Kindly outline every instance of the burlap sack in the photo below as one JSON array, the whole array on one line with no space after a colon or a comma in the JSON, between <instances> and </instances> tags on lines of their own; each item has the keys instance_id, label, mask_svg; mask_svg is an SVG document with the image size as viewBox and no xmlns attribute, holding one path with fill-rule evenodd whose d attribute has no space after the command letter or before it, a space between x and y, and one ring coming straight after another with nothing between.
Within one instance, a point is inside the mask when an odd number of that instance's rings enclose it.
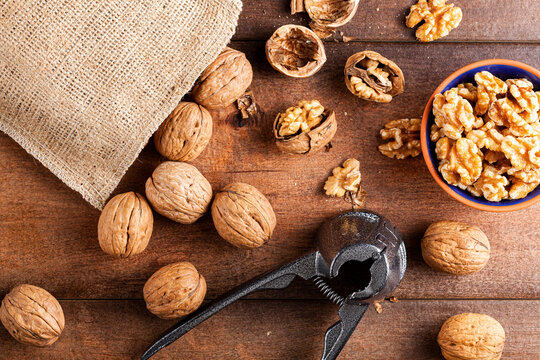
<instances>
[{"instance_id":1,"label":"burlap sack","mask_svg":"<svg viewBox=\"0 0 540 360\"><path fill-rule=\"evenodd\" d=\"M233 35L241 8L241 0L115 0L99 1L77 0L0 0L0 130L8 134L63 181L96 207L102 208L106 200L153 133L191 87L199 75L217 56Z\"/></svg>"}]
</instances>

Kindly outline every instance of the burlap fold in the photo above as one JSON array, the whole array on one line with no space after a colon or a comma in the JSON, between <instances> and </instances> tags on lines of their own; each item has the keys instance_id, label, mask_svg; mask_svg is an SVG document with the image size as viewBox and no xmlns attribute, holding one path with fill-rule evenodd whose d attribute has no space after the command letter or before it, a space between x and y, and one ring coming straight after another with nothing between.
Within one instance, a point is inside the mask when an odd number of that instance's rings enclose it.
<instances>
[{"instance_id":1,"label":"burlap fold","mask_svg":"<svg viewBox=\"0 0 540 360\"><path fill-rule=\"evenodd\" d=\"M47 1L37 0L0 0L0 130L8 134L70 187L77 191L95 207L101 208L106 200L153 133L191 87L199 75L217 56L233 35L241 8L241 0L116 0L98 1L76 0Z\"/></svg>"}]
</instances>

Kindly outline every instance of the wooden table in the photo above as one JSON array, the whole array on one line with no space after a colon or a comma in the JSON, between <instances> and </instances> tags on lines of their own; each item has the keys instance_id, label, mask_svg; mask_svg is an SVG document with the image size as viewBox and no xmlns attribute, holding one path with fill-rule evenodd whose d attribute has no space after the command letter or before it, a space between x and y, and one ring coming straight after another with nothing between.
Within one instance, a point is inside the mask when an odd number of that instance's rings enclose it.
<instances>
[{"instance_id":1,"label":"wooden table","mask_svg":"<svg viewBox=\"0 0 540 360\"><path fill-rule=\"evenodd\" d=\"M400 161L381 156L376 149L379 129L386 121L404 117L419 117L432 91L451 72L474 61L489 58L511 58L540 68L540 2L531 0L456 0L465 13L461 25L444 39L427 45L415 41L414 31L405 27L404 20L412 1L363 0L355 19L341 30L357 40L347 43L326 42L328 62L316 76L299 80L282 76L270 67L264 56L264 42L278 26L289 23L307 24L307 16L289 15L288 0L259 1L246 0L238 29L231 46L245 52L255 71L253 89L265 114L259 121L240 124L230 109L215 114L214 136L202 156L193 162L217 189L232 181L250 182L268 196L276 211L278 226L271 242L251 252L235 249L219 238L208 215L192 226L176 224L156 214L154 233L147 251L131 260L116 260L101 252L96 236L99 213L63 184L7 136L0 134L0 297L20 282L42 286L60 299L68 323L60 340L50 348L40 349L17 344L4 329L0 329L0 359L135 359L157 336L175 322L162 321L147 312L141 295L144 281L161 266L180 260L191 260L208 279L208 300L247 280L312 250L312 238L322 220L349 209L343 201L325 197L321 188L331 169L350 156L360 159L364 185L368 193L368 208L383 213L398 226L406 238L409 265L403 282L396 292L399 303L384 303L381 315L371 307L344 349L340 359L441 359L435 338L445 318L460 312L482 312L499 319L507 333L504 359L540 359L540 279L539 275L540 205L515 213L495 214L473 210L450 198L438 187L429 174L421 157ZM160 353L155 359L316 359L321 355L324 331L337 319L336 307L323 299L310 283L296 282L288 290L258 293L227 308ZM479 225L489 236L493 255L486 268L475 275L460 277L434 272L421 261L419 241L429 223L443 219L463 220ZM271 128L275 114L300 100L315 98L336 111L339 127L331 151L307 156L290 156L279 153L272 140ZM405 92L388 104L379 104L358 100L346 90L341 72L349 55L364 49L375 50L395 61L403 70L407 83ZM162 159L150 144L131 168L115 192L144 191L144 181Z\"/></svg>"}]
</instances>

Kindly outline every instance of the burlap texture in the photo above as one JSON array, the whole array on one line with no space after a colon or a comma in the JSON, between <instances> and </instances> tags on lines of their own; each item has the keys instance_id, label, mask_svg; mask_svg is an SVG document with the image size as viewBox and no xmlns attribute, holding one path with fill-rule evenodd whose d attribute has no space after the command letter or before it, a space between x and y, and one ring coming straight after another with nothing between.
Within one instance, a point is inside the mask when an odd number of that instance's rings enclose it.
<instances>
[{"instance_id":1,"label":"burlap texture","mask_svg":"<svg viewBox=\"0 0 540 360\"><path fill-rule=\"evenodd\" d=\"M233 35L241 8L241 0L110 0L104 1L70 0L47 1L39 0L0 0L0 130L8 134L70 187L77 191L95 207L102 208L106 200L156 129L189 90L199 75L218 55Z\"/></svg>"}]
</instances>

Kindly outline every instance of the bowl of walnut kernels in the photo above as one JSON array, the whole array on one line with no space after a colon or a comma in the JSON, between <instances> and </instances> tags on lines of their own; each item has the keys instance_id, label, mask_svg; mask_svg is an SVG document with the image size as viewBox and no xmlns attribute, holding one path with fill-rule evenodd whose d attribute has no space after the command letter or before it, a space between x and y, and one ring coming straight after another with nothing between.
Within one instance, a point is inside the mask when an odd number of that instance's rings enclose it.
<instances>
[{"instance_id":1,"label":"bowl of walnut kernels","mask_svg":"<svg viewBox=\"0 0 540 360\"><path fill-rule=\"evenodd\" d=\"M479 210L504 212L522 209L532 205L540 200L540 71L520 62L500 59L476 62L460 69L448 77L431 96L422 118L421 133L422 152L429 170L437 183L451 196L462 203Z\"/></svg>"}]
</instances>

